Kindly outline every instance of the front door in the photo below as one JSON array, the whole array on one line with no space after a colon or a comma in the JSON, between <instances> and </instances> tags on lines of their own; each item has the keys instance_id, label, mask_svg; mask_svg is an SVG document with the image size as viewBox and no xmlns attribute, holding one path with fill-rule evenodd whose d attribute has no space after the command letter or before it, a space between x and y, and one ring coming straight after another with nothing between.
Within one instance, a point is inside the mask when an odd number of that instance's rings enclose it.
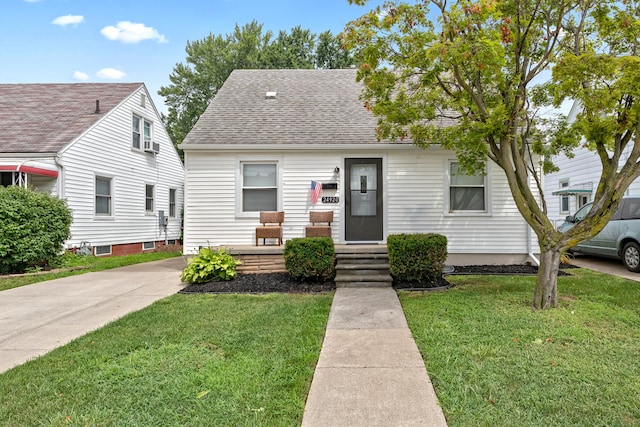
<instances>
[{"instance_id":1,"label":"front door","mask_svg":"<svg viewBox=\"0 0 640 427\"><path fill-rule=\"evenodd\" d=\"M383 241L383 215L382 158L350 158L345 160L345 180L346 184L345 195L345 241Z\"/></svg>"}]
</instances>

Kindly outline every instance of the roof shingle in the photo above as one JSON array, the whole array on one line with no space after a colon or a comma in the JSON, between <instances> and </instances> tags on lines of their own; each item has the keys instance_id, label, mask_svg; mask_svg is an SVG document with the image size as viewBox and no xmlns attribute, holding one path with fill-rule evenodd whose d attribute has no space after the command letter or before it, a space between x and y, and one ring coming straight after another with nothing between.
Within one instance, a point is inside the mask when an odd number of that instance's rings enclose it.
<instances>
[{"instance_id":1,"label":"roof shingle","mask_svg":"<svg viewBox=\"0 0 640 427\"><path fill-rule=\"evenodd\" d=\"M57 152L73 141L142 85L144 83L73 83L69 84L0 84L0 153L42 153ZM96 114L96 100L99 100L100 113Z\"/></svg>"},{"instance_id":2,"label":"roof shingle","mask_svg":"<svg viewBox=\"0 0 640 427\"><path fill-rule=\"evenodd\" d=\"M234 70L184 141L183 145L218 144L251 144L262 145L281 144L371 144L377 141L375 131L377 120L365 107L360 97L363 86L356 81L356 69L322 70ZM276 92L275 100L267 96L267 92Z\"/></svg>"}]
</instances>

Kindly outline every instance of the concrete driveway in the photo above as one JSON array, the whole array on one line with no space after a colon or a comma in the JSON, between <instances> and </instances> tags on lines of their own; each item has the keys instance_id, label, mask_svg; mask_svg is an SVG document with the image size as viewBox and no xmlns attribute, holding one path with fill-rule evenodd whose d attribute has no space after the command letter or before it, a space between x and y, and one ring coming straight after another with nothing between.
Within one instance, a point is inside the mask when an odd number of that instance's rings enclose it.
<instances>
[{"instance_id":1,"label":"concrete driveway","mask_svg":"<svg viewBox=\"0 0 640 427\"><path fill-rule=\"evenodd\" d=\"M186 261L181 257L168 259L97 272L93 272L29 285L0 292L0 373L50 351L127 314L145 307L160 299L176 293L185 286L178 279Z\"/></svg>"},{"instance_id":2,"label":"concrete driveway","mask_svg":"<svg viewBox=\"0 0 640 427\"><path fill-rule=\"evenodd\" d=\"M589 269L603 273L617 276L636 281L640 281L640 273L630 272L625 268L620 260L607 258L597 257L586 255L575 254L571 262L573 264L579 267Z\"/></svg>"}]
</instances>

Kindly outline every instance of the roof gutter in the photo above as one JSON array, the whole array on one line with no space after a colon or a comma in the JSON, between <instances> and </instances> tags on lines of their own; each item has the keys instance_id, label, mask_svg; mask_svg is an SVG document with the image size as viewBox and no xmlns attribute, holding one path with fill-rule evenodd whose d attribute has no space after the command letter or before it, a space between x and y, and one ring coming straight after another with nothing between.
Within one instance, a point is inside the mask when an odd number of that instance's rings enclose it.
<instances>
[{"instance_id":1,"label":"roof gutter","mask_svg":"<svg viewBox=\"0 0 640 427\"><path fill-rule=\"evenodd\" d=\"M270 151L303 150L313 151L360 150L385 149L415 149L419 147L411 143L374 143L372 144L263 144L265 145L257 144L180 144L178 147L184 151L207 151L211 150L220 151L261 151L259 150ZM438 144L434 144L425 149L439 149L442 147Z\"/></svg>"}]
</instances>

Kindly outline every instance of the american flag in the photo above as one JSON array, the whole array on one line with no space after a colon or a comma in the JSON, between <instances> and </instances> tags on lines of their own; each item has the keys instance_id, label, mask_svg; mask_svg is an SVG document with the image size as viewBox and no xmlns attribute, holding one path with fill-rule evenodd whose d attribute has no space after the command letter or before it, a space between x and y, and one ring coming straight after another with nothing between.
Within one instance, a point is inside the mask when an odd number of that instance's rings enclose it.
<instances>
[{"instance_id":1,"label":"american flag","mask_svg":"<svg viewBox=\"0 0 640 427\"><path fill-rule=\"evenodd\" d=\"M311 181L311 190L310 194L311 202L314 204L316 204L322 190L322 184L321 182Z\"/></svg>"}]
</instances>

